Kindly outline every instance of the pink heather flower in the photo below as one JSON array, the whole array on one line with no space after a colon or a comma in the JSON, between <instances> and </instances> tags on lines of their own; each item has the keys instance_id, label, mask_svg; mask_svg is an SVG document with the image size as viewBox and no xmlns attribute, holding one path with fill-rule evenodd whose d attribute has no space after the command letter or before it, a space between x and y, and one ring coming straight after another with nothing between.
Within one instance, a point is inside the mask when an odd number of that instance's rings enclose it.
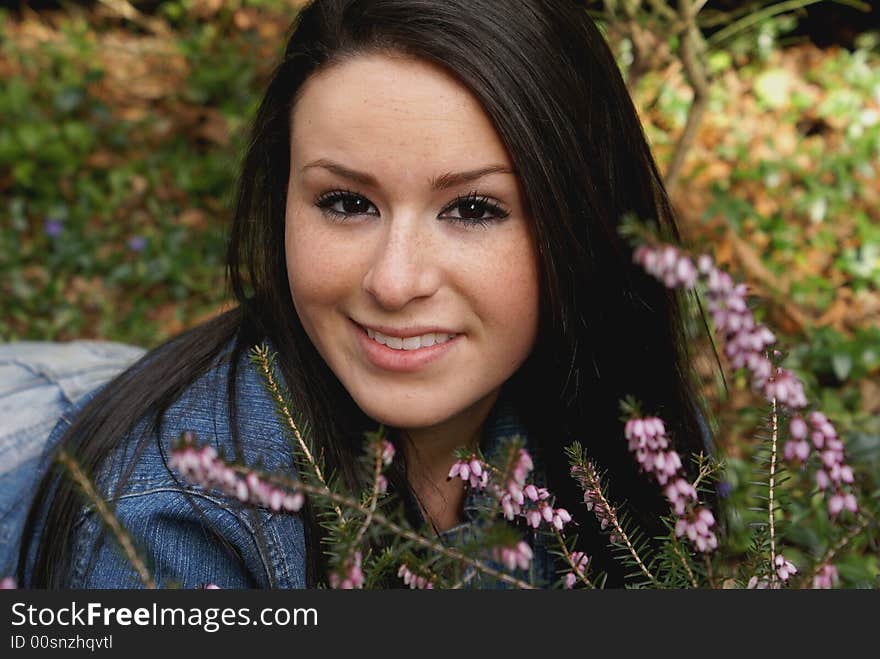
<instances>
[{"instance_id":1,"label":"pink heather flower","mask_svg":"<svg viewBox=\"0 0 880 659\"><path fill-rule=\"evenodd\" d=\"M523 514L526 520L528 525L532 527L537 529L540 525L543 518L541 511L537 508L533 508L524 512Z\"/></svg>"},{"instance_id":2,"label":"pink heather flower","mask_svg":"<svg viewBox=\"0 0 880 659\"><path fill-rule=\"evenodd\" d=\"M585 553L579 551L571 552L571 558L574 565L574 569L566 573L564 577L564 588L571 589L579 578L583 578L585 575L588 563L590 559Z\"/></svg>"},{"instance_id":3,"label":"pink heather flower","mask_svg":"<svg viewBox=\"0 0 880 659\"><path fill-rule=\"evenodd\" d=\"M387 491L388 482L386 477L384 475L380 474L377 479L378 492L382 493L386 493Z\"/></svg>"},{"instance_id":4,"label":"pink heather flower","mask_svg":"<svg viewBox=\"0 0 880 659\"><path fill-rule=\"evenodd\" d=\"M781 581L786 582L788 581L790 577L797 573L798 571L794 564L784 558L783 554L777 554L775 558L775 567L777 575Z\"/></svg>"},{"instance_id":5,"label":"pink heather flower","mask_svg":"<svg viewBox=\"0 0 880 659\"><path fill-rule=\"evenodd\" d=\"M545 501L542 500L537 503L537 506L522 513L529 525L534 528L538 528L542 521L554 527L558 530L562 530L564 526L572 520L570 513L564 508L555 509Z\"/></svg>"},{"instance_id":6,"label":"pink heather flower","mask_svg":"<svg viewBox=\"0 0 880 659\"><path fill-rule=\"evenodd\" d=\"M394 458L395 454L395 447L391 442L386 439L382 439L382 446L381 457L383 464L387 466L391 464Z\"/></svg>"},{"instance_id":7,"label":"pink heather flower","mask_svg":"<svg viewBox=\"0 0 880 659\"><path fill-rule=\"evenodd\" d=\"M699 275L705 281L708 297L708 306L718 333L722 338L725 353L734 369L747 367L752 373L752 387L762 392L765 396L793 409L804 407L807 403L802 384L791 372L780 369L774 376L771 364L764 356L764 352L775 344L776 338L766 326L756 323L746 302L747 288L743 283L734 285L730 275L716 267L708 255L699 256L696 268L689 257L683 254L675 247L668 245L654 247L642 245L634 253L634 260L669 288L683 287L693 288Z\"/></svg>"},{"instance_id":8,"label":"pink heather flower","mask_svg":"<svg viewBox=\"0 0 880 659\"><path fill-rule=\"evenodd\" d=\"M810 450L809 444L805 441L787 441L784 446L784 456L787 461L806 461L809 456Z\"/></svg>"},{"instance_id":9,"label":"pink heather flower","mask_svg":"<svg viewBox=\"0 0 880 659\"><path fill-rule=\"evenodd\" d=\"M824 414L818 411L811 411L803 427L798 426L795 431L795 419L792 420L792 433L809 434L809 439L819 456L820 466L814 476L817 487L821 491L831 490L828 505L829 514L833 519L844 510L857 513L858 503L853 493L846 486L854 484L854 475L851 467L845 464L844 443L839 439L836 429ZM786 458L790 459L787 450Z\"/></svg>"},{"instance_id":10,"label":"pink heather flower","mask_svg":"<svg viewBox=\"0 0 880 659\"><path fill-rule=\"evenodd\" d=\"M634 261L642 266L646 271L662 281L667 287L674 288L680 286L691 288L695 284L697 276L697 270L690 258L681 254L674 246L667 246L657 249L643 245L634 250Z\"/></svg>"},{"instance_id":11,"label":"pink heather flower","mask_svg":"<svg viewBox=\"0 0 880 659\"><path fill-rule=\"evenodd\" d=\"M825 564L816 572L813 578L812 585L813 589L832 589L837 582L839 577L837 568L831 564Z\"/></svg>"},{"instance_id":12,"label":"pink heather flower","mask_svg":"<svg viewBox=\"0 0 880 659\"><path fill-rule=\"evenodd\" d=\"M363 588L364 582L364 576L361 567L362 556L360 551L355 551L351 561L345 567L345 575L341 577L338 573L334 572L329 575L329 581L331 588L338 589L358 589Z\"/></svg>"},{"instance_id":13,"label":"pink heather flower","mask_svg":"<svg viewBox=\"0 0 880 659\"><path fill-rule=\"evenodd\" d=\"M507 487L507 493L510 495L511 499L519 505L523 504L525 499L523 490L520 484L509 480Z\"/></svg>"},{"instance_id":14,"label":"pink heather flower","mask_svg":"<svg viewBox=\"0 0 880 659\"><path fill-rule=\"evenodd\" d=\"M203 589L207 590L214 589L222 589L217 585L212 583L208 583L203 586Z\"/></svg>"},{"instance_id":15,"label":"pink heather flower","mask_svg":"<svg viewBox=\"0 0 880 659\"><path fill-rule=\"evenodd\" d=\"M710 255L703 254L698 257L697 264L698 270L700 274L707 275L714 269L714 262Z\"/></svg>"},{"instance_id":16,"label":"pink heather flower","mask_svg":"<svg viewBox=\"0 0 880 659\"><path fill-rule=\"evenodd\" d=\"M411 571L406 564L401 564L401 565L398 571L398 577L402 578L405 585L409 585L410 589L433 589L433 583L425 577L416 574Z\"/></svg>"},{"instance_id":17,"label":"pink heather flower","mask_svg":"<svg viewBox=\"0 0 880 659\"><path fill-rule=\"evenodd\" d=\"M701 552L708 552L717 548L717 538L710 529L716 523L712 514L708 509L694 507L697 502L697 492L682 476L682 464L679 454L673 450L666 450L670 443L665 434L665 426L660 418L650 417L646 419L630 419L625 426L625 434L629 442L629 447L642 469L653 476L664 491L674 514L679 517L675 526L676 537L686 536Z\"/></svg>"},{"instance_id":18,"label":"pink heather flower","mask_svg":"<svg viewBox=\"0 0 880 659\"><path fill-rule=\"evenodd\" d=\"M691 514L678 518L675 527L675 537L681 537L686 535L691 542L701 552L707 553L718 547L717 538L710 529L715 523L714 516L707 508L696 508Z\"/></svg>"},{"instance_id":19,"label":"pink heather flower","mask_svg":"<svg viewBox=\"0 0 880 659\"><path fill-rule=\"evenodd\" d=\"M531 457L525 449L519 449L511 469L511 477L502 485L493 482L490 490L500 503L504 517L509 520L513 520L516 516L521 515L525 518L528 524L536 528L540 525L541 520L545 514L543 500L550 497L549 491L545 488L539 488L532 484L527 484L526 479L534 467ZM481 477L484 488L488 482L488 470L485 465L481 465L482 472ZM553 518L552 509L548 523L565 524L562 516L555 523ZM537 502L538 506L524 510L527 498L529 502Z\"/></svg>"},{"instance_id":20,"label":"pink heather flower","mask_svg":"<svg viewBox=\"0 0 880 659\"><path fill-rule=\"evenodd\" d=\"M518 459L513 468L512 478L520 487L524 486L527 477L534 467L532 460L528 452L524 449L519 449Z\"/></svg>"},{"instance_id":21,"label":"pink heather flower","mask_svg":"<svg viewBox=\"0 0 880 659\"><path fill-rule=\"evenodd\" d=\"M493 557L505 565L508 569L512 570L518 567L523 570L528 569L533 557L533 553L531 547L524 541L520 541L513 547L502 547L493 549Z\"/></svg>"},{"instance_id":22,"label":"pink heather flower","mask_svg":"<svg viewBox=\"0 0 880 659\"><path fill-rule=\"evenodd\" d=\"M747 589L768 589L770 585L768 580L764 578L759 579L758 576L752 576L749 581L747 585Z\"/></svg>"},{"instance_id":23,"label":"pink heather flower","mask_svg":"<svg viewBox=\"0 0 880 659\"><path fill-rule=\"evenodd\" d=\"M854 513L858 511L858 507L857 502L853 494L849 493L839 493L832 495L828 502L828 507L829 513L832 518L836 517L842 510L847 510Z\"/></svg>"},{"instance_id":24,"label":"pink heather flower","mask_svg":"<svg viewBox=\"0 0 880 659\"><path fill-rule=\"evenodd\" d=\"M664 492L675 514L680 517L685 514L687 506L697 503L697 493L694 487L684 478L678 478L666 486Z\"/></svg>"},{"instance_id":25,"label":"pink heather flower","mask_svg":"<svg viewBox=\"0 0 880 659\"><path fill-rule=\"evenodd\" d=\"M221 459L213 447L206 445L200 448L192 444L193 436L190 432L184 436L185 445L180 448L172 450L170 461L171 466L178 470L184 478L208 488L215 488L245 503L261 505L276 512L281 511L298 512L306 500L301 492L292 493L263 481L255 472L249 472L243 476Z\"/></svg>"},{"instance_id":26,"label":"pink heather flower","mask_svg":"<svg viewBox=\"0 0 880 659\"><path fill-rule=\"evenodd\" d=\"M697 276L697 270L692 261L686 257L681 257L676 265L675 274L680 285L686 288L693 288L696 282Z\"/></svg>"},{"instance_id":27,"label":"pink heather flower","mask_svg":"<svg viewBox=\"0 0 880 659\"><path fill-rule=\"evenodd\" d=\"M469 487L480 490L485 489L488 483L489 475L489 471L474 454L471 457L455 462L451 468L449 473L446 479L451 479L457 477L468 483Z\"/></svg>"},{"instance_id":28,"label":"pink heather flower","mask_svg":"<svg viewBox=\"0 0 880 659\"><path fill-rule=\"evenodd\" d=\"M521 506L513 500L509 493L501 495L500 501L504 517L509 520L512 520L521 513Z\"/></svg>"},{"instance_id":29,"label":"pink heather flower","mask_svg":"<svg viewBox=\"0 0 880 659\"><path fill-rule=\"evenodd\" d=\"M822 412L818 411L812 411L808 416L810 423L815 427L819 427L829 422L827 418Z\"/></svg>"},{"instance_id":30,"label":"pink heather flower","mask_svg":"<svg viewBox=\"0 0 880 659\"><path fill-rule=\"evenodd\" d=\"M803 385L797 377L788 370L780 368L773 379L763 386L765 395L769 400L775 398L779 403L794 409L805 407L808 403L803 389Z\"/></svg>"},{"instance_id":31,"label":"pink heather flower","mask_svg":"<svg viewBox=\"0 0 880 659\"><path fill-rule=\"evenodd\" d=\"M14 577L8 576L0 579L0 590L10 590L17 589L17 583Z\"/></svg>"},{"instance_id":32,"label":"pink heather flower","mask_svg":"<svg viewBox=\"0 0 880 659\"><path fill-rule=\"evenodd\" d=\"M791 420L790 425L790 433L792 438L798 441L802 441L806 439L808 434L808 428L806 423L802 417L796 414Z\"/></svg>"},{"instance_id":33,"label":"pink heather flower","mask_svg":"<svg viewBox=\"0 0 880 659\"><path fill-rule=\"evenodd\" d=\"M556 529L561 531L565 524L569 523L572 519L570 514L565 508L558 508L553 511L551 523Z\"/></svg>"}]
</instances>

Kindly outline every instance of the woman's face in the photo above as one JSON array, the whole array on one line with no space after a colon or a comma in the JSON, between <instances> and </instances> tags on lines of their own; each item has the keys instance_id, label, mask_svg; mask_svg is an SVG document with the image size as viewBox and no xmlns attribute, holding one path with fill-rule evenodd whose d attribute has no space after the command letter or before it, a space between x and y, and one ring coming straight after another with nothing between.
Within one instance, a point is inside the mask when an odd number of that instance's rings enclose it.
<instances>
[{"instance_id":1,"label":"woman's face","mask_svg":"<svg viewBox=\"0 0 880 659\"><path fill-rule=\"evenodd\" d=\"M291 160L286 212L285 248L289 284L296 311L313 344L362 410L379 423L406 429L435 427L492 404L501 386L529 356L537 334L539 297L538 270L521 188L505 148L475 97L443 69L419 60L369 54L323 70L306 81L292 115Z\"/></svg>"}]
</instances>

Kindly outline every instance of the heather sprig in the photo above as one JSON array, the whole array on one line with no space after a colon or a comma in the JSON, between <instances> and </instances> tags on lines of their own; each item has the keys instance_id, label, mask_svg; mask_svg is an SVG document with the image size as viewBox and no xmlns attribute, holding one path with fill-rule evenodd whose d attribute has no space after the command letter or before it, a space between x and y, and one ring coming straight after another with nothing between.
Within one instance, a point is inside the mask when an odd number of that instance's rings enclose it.
<instances>
[{"instance_id":1,"label":"heather sprig","mask_svg":"<svg viewBox=\"0 0 880 659\"><path fill-rule=\"evenodd\" d=\"M359 498L304 479L298 480L276 474L270 474L227 460L211 447L195 446L196 437L191 433L183 433L179 443L171 452L171 464L188 480L222 492L244 504L266 506L274 511L273 502L281 502L277 510L281 514L295 511L285 506L285 502L295 502L301 506L305 496L327 502L342 512L341 518L351 521L360 518L361 525L329 523L334 529L328 551L332 567L328 578L330 587L359 588L366 582L369 556L362 551L358 541L368 532L381 536L388 547L402 554L416 547L432 555L431 561L445 565L453 564L485 574L518 588L533 588L532 584L508 573L475 556L477 552L449 547L416 532L382 512L373 504L379 495L378 478L373 481L373 496ZM393 450L386 441L373 437L367 439L367 446L374 447L372 458L384 468L393 458ZM518 557L524 555L519 549Z\"/></svg>"},{"instance_id":2,"label":"heather sprig","mask_svg":"<svg viewBox=\"0 0 880 659\"><path fill-rule=\"evenodd\" d=\"M685 478L681 457L671 446L664 422L658 417L632 417L626 421L624 430L629 449L634 455L641 469L652 476L661 487L677 519L675 525L675 537L686 536L700 552L710 552L717 548L718 544L717 538L712 529L715 524L714 516L709 509L698 505L697 489Z\"/></svg>"},{"instance_id":3,"label":"heather sprig","mask_svg":"<svg viewBox=\"0 0 880 659\"><path fill-rule=\"evenodd\" d=\"M594 513L602 529L609 533L609 542L620 549L626 563L634 567L650 583L657 587L663 587L652 571L650 565L653 559L638 529L631 528L624 514L619 514L616 508L608 501L602 479L594 464L586 456L579 442L574 442L565 449L571 466L571 474L584 492L584 502L587 508Z\"/></svg>"},{"instance_id":4,"label":"heather sprig","mask_svg":"<svg viewBox=\"0 0 880 659\"><path fill-rule=\"evenodd\" d=\"M791 415L789 430L792 440L784 445L784 458L794 466L805 465L811 453L810 446L806 440L808 435L818 455L818 466L814 474L815 484L826 494L829 514L834 517L844 510L857 513L858 505L852 486L853 478L852 469L846 463L844 446L831 422L817 409L807 415L809 426L803 421L803 411L809 405L802 382L794 373L778 365L773 361L781 357L774 334L765 326L757 322L747 304L747 289L744 283L735 284L731 276L715 265L711 256L704 254L695 259L674 245L655 243L641 243L634 251L633 260L669 288L695 289L700 284L705 291L712 319L725 354L734 369L744 368L750 375L752 388L762 394L768 403L780 406L780 413Z\"/></svg>"},{"instance_id":5,"label":"heather sprig","mask_svg":"<svg viewBox=\"0 0 880 659\"><path fill-rule=\"evenodd\" d=\"M519 437L512 437L506 443L502 440L501 454L507 456L506 466L500 469L487 462L478 453L461 450L446 479L461 478L469 488L488 491L498 502L505 518L509 521L521 516L531 528L537 529L544 524L560 531L573 519L565 508L555 508L552 503L553 498L548 489L527 481L534 467L531 457Z\"/></svg>"}]
</instances>

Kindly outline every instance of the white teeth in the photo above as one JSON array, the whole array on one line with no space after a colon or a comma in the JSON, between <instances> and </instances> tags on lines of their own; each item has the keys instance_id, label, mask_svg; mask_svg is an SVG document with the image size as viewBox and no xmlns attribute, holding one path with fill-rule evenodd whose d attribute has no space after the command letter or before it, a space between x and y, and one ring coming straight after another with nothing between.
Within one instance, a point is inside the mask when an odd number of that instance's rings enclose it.
<instances>
[{"instance_id":1,"label":"white teeth","mask_svg":"<svg viewBox=\"0 0 880 659\"><path fill-rule=\"evenodd\" d=\"M430 333L423 335L403 338L384 335L380 332L366 327L366 331L369 337L377 342L393 349L414 350L424 347L428 347L448 341L455 334L439 333Z\"/></svg>"}]
</instances>

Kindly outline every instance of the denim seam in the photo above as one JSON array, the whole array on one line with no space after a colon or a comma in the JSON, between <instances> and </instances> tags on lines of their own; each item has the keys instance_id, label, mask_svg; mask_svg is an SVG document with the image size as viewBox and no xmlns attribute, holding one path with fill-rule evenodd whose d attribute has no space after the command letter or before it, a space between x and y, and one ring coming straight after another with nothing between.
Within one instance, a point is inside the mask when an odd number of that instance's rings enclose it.
<instances>
[{"instance_id":1,"label":"denim seam","mask_svg":"<svg viewBox=\"0 0 880 659\"><path fill-rule=\"evenodd\" d=\"M271 575L266 557L263 554L255 537L255 532L252 526L247 522L246 518L237 514L224 504L224 500L196 490L187 490L171 487L163 487L136 493L131 493L120 495L119 500L137 498L152 494L169 492L183 495L188 494L205 499L216 505L222 511L232 516L248 533L260 557L263 569L266 573L267 581L271 581ZM95 515L94 507L90 505L84 509L74 527L76 530L86 522L89 515ZM80 559L77 564L76 579L75 583L81 583L83 575L81 573L84 568L83 560L88 552L80 551ZM265 517L266 513L260 509L261 515Z\"/></svg>"}]
</instances>

